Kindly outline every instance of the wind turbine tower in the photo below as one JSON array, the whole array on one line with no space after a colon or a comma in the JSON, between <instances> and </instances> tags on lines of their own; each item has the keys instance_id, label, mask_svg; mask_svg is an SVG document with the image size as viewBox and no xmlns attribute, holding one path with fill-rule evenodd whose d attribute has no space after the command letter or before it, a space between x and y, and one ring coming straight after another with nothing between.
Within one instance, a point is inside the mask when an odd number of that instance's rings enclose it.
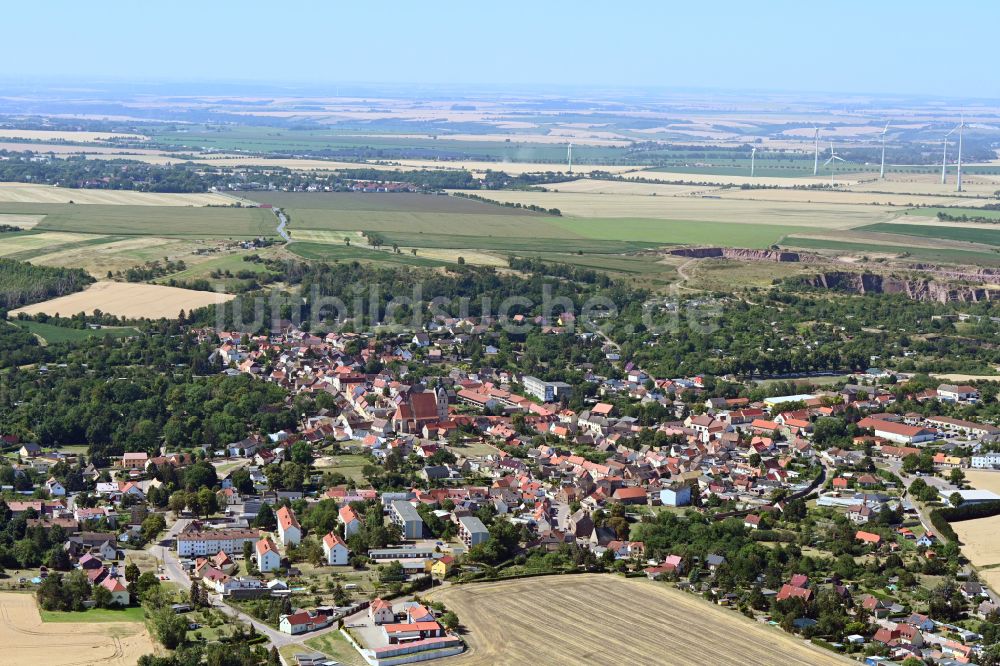
<instances>
[{"instance_id":1,"label":"wind turbine tower","mask_svg":"<svg viewBox=\"0 0 1000 666\"><path fill-rule=\"evenodd\" d=\"M884 180L885 172L885 159L886 137L887 132L891 123L887 122L883 131L881 134L881 156L880 179Z\"/></svg>"},{"instance_id":2,"label":"wind turbine tower","mask_svg":"<svg viewBox=\"0 0 1000 666\"><path fill-rule=\"evenodd\" d=\"M568 169L568 173L572 173L572 151L573 145L571 141L568 145L567 152Z\"/></svg>"},{"instance_id":3,"label":"wind turbine tower","mask_svg":"<svg viewBox=\"0 0 1000 666\"><path fill-rule=\"evenodd\" d=\"M942 141L943 147L943 154L941 176L941 183L943 186L946 182L946 168L947 154L948 138L952 133L950 130L944 137Z\"/></svg>"},{"instance_id":4,"label":"wind turbine tower","mask_svg":"<svg viewBox=\"0 0 1000 666\"><path fill-rule=\"evenodd\" d=\"M959 133L958 151L957 170L957 192L962 192L962 157L963 135L963 130L965 126L964 119L964 115L963 113L960 123L957 128Z\"/></svg>"},{"instance_id":5,"label":"wind turbine tower","mask_svg":"<svg viewBox=\"0 0 1000 666\"><path fill-rule=\"evenodd\" d=\"M831 141L830 146L830 157L824 162L824 166L830 165L830 183L832 187L835 183L834 178L834 173L835 161L840 161L842 162L846 161L835 153L833 144Z\"/></svg>"},{"instance_id":6,"label":"wind turbine tower","mask_svg":"<svg viewBox=\"0 0 1000 666\"><path fill-rule=\"evenodd\" d=\"M819 154L819 131L820 131L818 127L814 127L814 141L815 145L814 160L814 176L818 175L818 168L819 164L818 160Z\"/></svg>"},{"instance_id":7,"label":"wind turbine tower","mask_svg":"<svg viewBox=\"0 0 1000 666\"><path fill-rule=\"evenodd\" d=\"M751 178L754 177L755 163L755 159L756 147L753 147L751 153L751 172L750 174Z\"/></svg>"}]
</instances>

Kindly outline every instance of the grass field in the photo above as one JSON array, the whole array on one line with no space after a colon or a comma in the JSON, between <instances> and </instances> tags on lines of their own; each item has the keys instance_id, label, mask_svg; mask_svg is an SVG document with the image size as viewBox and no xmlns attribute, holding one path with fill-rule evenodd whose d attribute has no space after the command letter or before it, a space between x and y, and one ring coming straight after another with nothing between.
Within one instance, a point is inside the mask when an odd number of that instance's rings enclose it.
<instances>
[{"instance_id":1,"label":"grass field","mask_svg":"<svg viewBox=\"0 0 1000 666\"><path fill-rule=\"evenodd\" d=\"M891 233L930 238L968 242L996 246L1000 246L1000 230L983 225L978 228L971 228L967 226L948 226L947 222L939 225L914 225L898 223L880 223L857 228L857 231L865 231Z\"/></svg>"},{"instance_id":2,"label":"grass field","mask_svg":"<svg viewBox=\"0 0 1000 666\"><path fill-rule=\"evenodd\" d=\"M363 467L369 463L367 459L360 455L346 454L348 455L326 456L320 457L316 462L315 466L323 471L338 472L355 481L358 486L365 487L370 485L362 472Z\"/></svg>"},{"instance_id":3,"label":"grass field","mask_svg":"<svg viewBox=\"0 0 1000 666\"><path fill-rule=\"evenodd\" d=\"M582 664L586 663L743 665L748 664L823 665L844 664L848 661L789 635L675 589L643 579L626 579L604 575L578 575L535 578L498 583L473 584L440 588L425 596L442 602L457 614L467 632L464 637L470 648L466 653L448 660L458 666L497 664ZM539 609L558 609L540 620Z\"/></svg>"},{"instance_id":4,"label":"grass field","mask_svg":"<svg viewBox=\"0 0 1000 666\"><path fill-rule=\"evenodd\" d=\"M408 252L394 253L390 250L375 250L354 246L338 245L330 243L304 242L294 242L287 247L290 252L305 259L324 261L357 261L365 263L379 263L429 267L439 267L448 265L444 262L419 256L415 256Z\"/></svg>"},{"instance_id":5,"label":"grass field","mask_svg":"<svg viewBox=\"0 0 1000 666\"><path fill-rule=\"evenodd\" d=\"M80 292L23 307L10 312L15 315L21 311L31 315L42 313L67 316L82 312L91 313L97 308L103 312L127 318L175 318L182 308L186 311L231 300L231 295L214 292L199 291L156 285L137 283L97 282Z\"/></svg>"},{"instance_id":6,"label":"grass field","mask_svg":"<svg viewBox=\"0 0 1000 666\"><path fill-rule=\"evenodd\" d=\"M0 661L5 664L48 664L64 666L133 666L141 655L155 652L155 646L141 622L135 620L135 611L117 611L119 617L129 617L127 621L112 621L100 618L104 613L97 611L88 611L73 619L43 622L32 595L23 593L0 593L0 646L3 652Z\"/></svg>"},{"instance_id":7,"label":"grass field","mask_svg":"<svg viewBox=\"0 0 1000 666\"><path fill-rule=\"evenodd\" d=\"M0 203L0 214L16 214L45 215L44 219L35 226L35 231L50 231L127 236L146 236L200 238L247 238L276 235L276 223L274 215L266 209L254 208L172 206L94 205L27 203Z\"/></svg>"},{"instance_id":8,"label":"grass field","mask_svg":"<svg viewBox=\"0 0 1000 666\"><path fill-rule=\"evenodd\" d=\"M65 623L96 623L119 622L143 622L144 618L143 609L139 607L131 607L119 610L95 608L84 611L53 611L39 610L40 615L43 622Z\"/></svg>"},{"instance_id":9,"label":"grass field","mask_svg":"<svg viewBox=\"0 0 1000 666\"><path fill-rule=\"evenodd\" d=\"M721 245L752 248L762 248L778 242L787 234L808 231L808 228L770 224L750 224L685 220L622 218L603 219L583 218L557 218L556 224L573 233L595 240L643 242L647 244L690 244Z\"/></svg>"},{"instance_id":10,"label":"grass field","mask_svg":"<svg viewBox=\"0 0 1000 666\"><path fill-rule=\"evenodd\" d=\"M986 218L1000 222L1000 210L990 210L975 208L953 208L930 207L928 208L920 208L909 211L909 214L927 217L937 217L938 213L943 213L957 217L966 216L971 217ZM947 222L942 222L942 224L947 224Z\"/></svg>"},{"instance_id":11,"label":"grass field","mask_svg":"<svg viewBox=\"0 0 1000 666\"><path fill-rule=\"evenodd\" d=\"M366 666L366 662L352 645L345 640L339 631L333 631L317 637L307 639L303 642L308 648L321 652L342 664L346 666Z\"/></svg>"},{"instance_id":12,"label":"grass field","mask_svg":"<svg viewBox=\"0 0 1000 666\"><path fill-rule=\"evenodd\" d=\"M50 344L65 342L75 342L93 338L103 338L108 335L114 338L125 337L138 334L136 329L129 327L120 327L96 329L78 329L58 326L46 323L14 320L11 324L28 331Z\"/></svg>"}]
</instances>

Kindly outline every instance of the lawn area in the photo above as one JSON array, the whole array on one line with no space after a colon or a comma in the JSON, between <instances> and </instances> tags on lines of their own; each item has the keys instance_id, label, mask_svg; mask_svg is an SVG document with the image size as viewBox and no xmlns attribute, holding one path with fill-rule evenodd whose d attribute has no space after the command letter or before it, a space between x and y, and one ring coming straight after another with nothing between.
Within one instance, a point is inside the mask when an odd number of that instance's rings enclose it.
<instances>
[{"instance_id":1,"label":"lawn area","mask_svg":"<svg viewBox=\"0 0 1000 666\"><path fill-rule=\"evenodd\" d=\"M449 445L446 447L457 455L472 456L483 456L497 454L499 450L494 446L484 441L470 441L459 446Z\"/></svg>"},{"instance_id":2,"label":"lawn area","mask_svg":"<svg viewBox=\"0 0 1000 666\"><path fill-rule=\"evenodd\" d=\"M112 609L100 609L96 608L83 611L52 611L40 610L41 617L44 622L87 622L96 623L119 622L144 622L143 608L139 607L130 607L118 610Z\"/></svg>"},{"instance_id":3,"label":"lawn area","mask_svg":"<svg viewBox=\"0 0 1000 666\"><path fill-rule=\"evenodd\" d=\"M116 327L97 329L80 329L58 326L46 323L24 320L14 320L9 323L32 333L42 338L46 343L51 344L66 342L76 342L94 338L103 338L108 335L115 339L139 334L137 330L131 327Z\"/></svg>"},{"instance_id":4,"label":"lawn area","mask_svg":"<svg viewBox=\"0 0 1000 666\"><path fill-rule=\"evenodd\" d=\"M338 631L333 631L323 635L307 639L303 642L307 647L325 654L339 662L351 666L365 666L365 662L357 651Z\"/></svg>"},{"instance_id":5,"label":"lawn area","mask_svg":"<svg viewBox=\"0 0 1000 666\"><path fill-rule=\"evenodd\" d=\"M363 456L354 454L344 454L346 455L328 456L324 456L317 460L315 466L325 472L339 472L349 479L354 480L359 487L368 487L369 483L362 473L363 466L371 463Z\"/></svg>"},{"instance_id":6,"label":"lawn area","mask_svg":"<svg viewBox=\"0 0 1000 666\"><path fill-rule=\"evenodd\" d=\"M880 223L856 228L855 231L862 231L901 234L905 235L977 243L995 246L1000 246L1000 231L985 225L981 228L949 226L943 221L941 225L913 225L893 223Z\"/></svg>"},{"instance_id":7,"label":"lawn area","mask_svg":"<svg viewBox=\"0 0 1000 666\"><path fill-rule=\"evenodd\" d=\"M364 263L376 263L428 267L440 267L448 265L444 262L419 256L419 250L417 257L406 251L395 253L390 250L373 250L360 247L317 242L294 242L288 245L288 250L292 253L306 259L321 261L358 261Z\"/></svg>"},{"instance_id":8,"label":"lawn area","mask_svg":"<svg viewBox=\"0 0 1000 666\"><path fill-rule=\"evenodd\" d=\"M36 228L39 231L56 231L127 236L149 236L203 238L241 238L276 235L276 218L269 210L258 208L171 206L96 205L17 203L0 203L0 214L23 214L46 215Z\"/></svg>"}]
</instances>

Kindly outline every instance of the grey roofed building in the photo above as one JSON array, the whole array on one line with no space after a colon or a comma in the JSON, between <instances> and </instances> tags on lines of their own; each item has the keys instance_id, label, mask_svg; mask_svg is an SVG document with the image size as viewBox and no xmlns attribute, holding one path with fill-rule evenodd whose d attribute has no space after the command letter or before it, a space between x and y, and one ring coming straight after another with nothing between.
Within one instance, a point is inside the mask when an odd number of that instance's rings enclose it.
<instances>
[{"instance_id":1,"label":"grey roofed building","mask_svg":"<svg viewBox=\"0 0 1000 666\"><path fill-rule=\"evenodd\" d=\"M459 534L463 542L466 546L471 547L484 542L489 539L490 535L489 531L484 524L478 517L469 515L459 518Z\"/></svg>"},{"instance_id":2,"label":"grey roofed building","mask_svg":"<svg viewBox=\"0 0 1000 666\"><path fill-rule=\"evenodd\" d=\"M410 502L402 500L392 501L390 508L390 516L394 523L400 526L402 530L404 538L409 539L418 539L423 537L423 522L418 512Z\"/></svg>"}]
</instances>

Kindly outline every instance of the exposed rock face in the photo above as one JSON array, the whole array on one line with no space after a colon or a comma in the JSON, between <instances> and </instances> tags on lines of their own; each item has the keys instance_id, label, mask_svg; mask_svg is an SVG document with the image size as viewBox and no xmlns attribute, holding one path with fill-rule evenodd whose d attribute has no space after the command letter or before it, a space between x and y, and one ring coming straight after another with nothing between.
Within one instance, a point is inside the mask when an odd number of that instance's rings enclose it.
<instances>
[{"instance_id":1,"label":"exposed rock face","mask_svg":"<svg viewBox=\"0 0 1000 666\"><path fill-rule=\"evenodd\" d=\"M944 303L953 301L964 302L988 301L993 299L993 292L987 288L968 286L955 286L920 278L902 278L871 273L857 273L842 271L820 273L814 276L801 278L804 283L811 286L858 294L876 293L903 294L914 300L939 302Z\"/></svg>"},{"instance_id":2,"label":"exposed rock face","mask_svg":"<svg viewBox=\"0 0 1000 666\"><path fill-rule=\"evenodd\" d=\"M722 258L745 261L764 262L797 262L812 261L814 257L794 252L770 250L714 247L704 248L681 248L668 251L671 255L695 258Z\"/></svg>"}]
</instances>

